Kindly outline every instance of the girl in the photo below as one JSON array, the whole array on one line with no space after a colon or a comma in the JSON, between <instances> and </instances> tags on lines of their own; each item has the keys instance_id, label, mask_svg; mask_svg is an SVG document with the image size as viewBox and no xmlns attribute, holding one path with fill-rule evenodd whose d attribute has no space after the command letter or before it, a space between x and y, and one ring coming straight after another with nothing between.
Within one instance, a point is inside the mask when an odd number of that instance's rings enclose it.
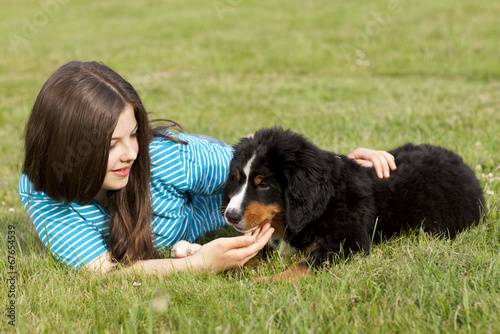
<instances>
[{"instance_id":1,"label":"girl","mask_svg":"<svg viewBox=\"0 0 500 334\"><path fill-rule=\"evenodd\" d=\"M150 273L166 274L178 270L210 271L215 272L240 266L256 255L271 237L273 230L269 225L243 236L217 239L204 245L194 255L180 259L161 259L158 254L179 240L193 241L200 236L225 225L219 210L220 198L232 152L231 148L220 142L182 134L175 135L170 129L182 130L176 122L168 121L169 126L151 127L144 107L134 88L113 70L99 63L74 61L62 66L46 81L35 102L26 128L25 157L19 191L21 199L42 241L54 257L72 268L86 267L90 269L106 272L122 263L127 268L140 269ZM395 168L394 159L386 152L358 149L349 156L366 165L375 167L380 176L388 176L389 171Z\"/></svg>"}]
</instances>

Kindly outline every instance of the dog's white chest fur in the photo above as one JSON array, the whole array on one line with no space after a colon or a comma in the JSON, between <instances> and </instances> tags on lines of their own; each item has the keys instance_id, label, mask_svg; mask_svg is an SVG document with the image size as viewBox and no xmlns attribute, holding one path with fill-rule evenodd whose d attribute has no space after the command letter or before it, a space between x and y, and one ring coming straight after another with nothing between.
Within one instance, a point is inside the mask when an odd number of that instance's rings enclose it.
<instances>
[{"instance_id":1,"label":"dog's white chest fur","mask_svg":"<svg viewBox=\"0 0 500 334\"><path fill-rule=\"evenodd\" d=\"M294 247L292 246L286 241L280 237L272 236L268 243L271 247L277 251L280 255L293 255L298 253L298 250Z\"/></svg>"}]
</instances>

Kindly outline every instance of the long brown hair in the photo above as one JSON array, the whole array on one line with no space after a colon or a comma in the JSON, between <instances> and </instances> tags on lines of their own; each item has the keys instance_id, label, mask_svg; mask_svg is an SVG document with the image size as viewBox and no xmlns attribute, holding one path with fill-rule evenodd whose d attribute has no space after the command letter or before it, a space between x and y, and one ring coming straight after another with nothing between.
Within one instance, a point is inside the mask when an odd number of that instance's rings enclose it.
<instances>
[{"instance_id":1,"label":"long brown hair","mask_svg":"<svg viewBox=\"0 0 500 334\"><path fill-rule=\"evenodd\" d=\"M106 201L102 203L110 215L108 243L113 260L123 263L132 263L140 259L148 259L157 257L153 244L151 227L150 170L149 142L153 136L160 136L179 142L174 138L162 134L163 130L173 126L182 129L177 123L170 121L170 125L155 129L151 129L146 111L135 89L117 73L101 63L73 61L64 65L51 75L42 88L35 102L26 128L25 145L25 158L23 170L33 184L36 191L42 191L55 200L85 204L93 200L101 188L105 178L112 134L122 112L128 103L133 107L138 125L138 133L139 153L131 169L128 183L123 189L111 191Z\"/></svg>"}]
</instances>

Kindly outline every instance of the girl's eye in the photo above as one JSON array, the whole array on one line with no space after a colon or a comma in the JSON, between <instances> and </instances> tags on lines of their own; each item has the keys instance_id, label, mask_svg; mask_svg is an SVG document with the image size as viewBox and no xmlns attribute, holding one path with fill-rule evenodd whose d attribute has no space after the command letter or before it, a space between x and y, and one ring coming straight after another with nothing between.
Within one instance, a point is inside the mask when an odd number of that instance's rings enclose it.
<instances>
[{"instance_id":1,"label":"girl's eye","mask_svg":"<svg viewBox=\"0 0 500 334\"><path fill-rule=\"evenodd\" d=\"M116 147L116 143L114 143L110 145L110 150Z\"/></svg>"},{"instance_id":2,"label":"girl's eye","mask_svg":"<svg viewBox=\"0 0 500 334\"><path fill-rule=\"evenodd\" d=\"M131 138L134 138L138 137L138 133L137 132L130 135Z\"/></svg>"}]
</instances>

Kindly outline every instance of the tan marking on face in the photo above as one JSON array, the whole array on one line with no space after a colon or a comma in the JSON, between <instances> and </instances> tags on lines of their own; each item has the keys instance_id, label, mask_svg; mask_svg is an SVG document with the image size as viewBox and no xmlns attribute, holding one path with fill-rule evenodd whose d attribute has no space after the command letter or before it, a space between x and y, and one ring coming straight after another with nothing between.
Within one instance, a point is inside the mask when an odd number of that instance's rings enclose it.
<instances>
[{"instance_id":1,"label":"tan marking on face","mask_svg":"<svg viewBox=\"0 0 500 334\"><path fill-rule=\"evenodd\" d=\"M284 237L286 227L285 222L285 214L284 209L280 212L276 214L273 218L271 222L271 228L272 226L275 230L273 234L274 235Z\"/></svg>"},{"instance_id":2,"label":"tan marking on face","mask_svg":"<svg viewBox=\"0 0 500 334\"><path fill-rule=\"evenodd\" d=\"M237 181L240 181L241 177L240 172L239 174L239 170L236 170L236 177Z\"/></svg>"},{"instance_id":3,"label":"tan marking on face","mask_svg":"<svg viewBox=\"0 0 500 334\"><path fill-rule=\"evenodd\" d=\"M272 224L274 219L280 216L284 216L284 209L276 204L266 205L256 202L251 202L247 207L243 219L248 230L254 227L264 225L262 224L268 223Z\"/></svg>"},{"instance_id":4,"label":"tan marking on face","mask_svg":"<svg viewBox=\"0 0 500 334\"><path fill-rule=\"evenodd\" d=\"M233 194L232 192L228 192L230 191L228 190L232 188L233 180L228 178L227 183L225 187L225 191L227 188L227 196L229 200L232 198Z\"/></svg>"},{"instance_id":5,"label":"tan marking on face","mask_svg":"<svg viewBox=\"0 0 500 334\"><path fill-rule=\"evenodd\" d=\"M259 175L255 177L254 180L254 185L257 186L264 180L264 177L260 175Z\"/></svg>"}]
</instances>

